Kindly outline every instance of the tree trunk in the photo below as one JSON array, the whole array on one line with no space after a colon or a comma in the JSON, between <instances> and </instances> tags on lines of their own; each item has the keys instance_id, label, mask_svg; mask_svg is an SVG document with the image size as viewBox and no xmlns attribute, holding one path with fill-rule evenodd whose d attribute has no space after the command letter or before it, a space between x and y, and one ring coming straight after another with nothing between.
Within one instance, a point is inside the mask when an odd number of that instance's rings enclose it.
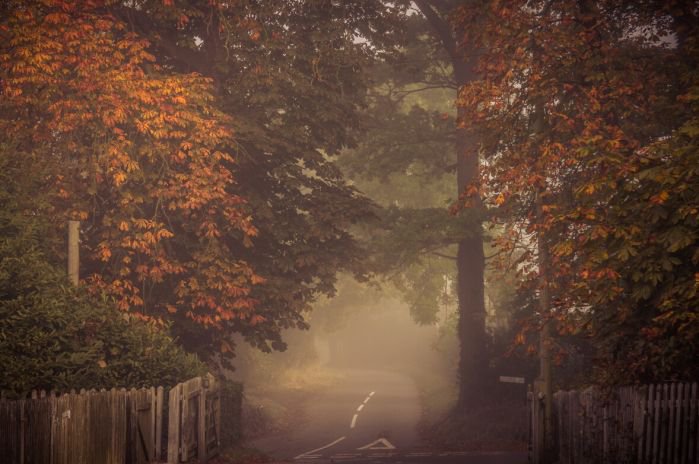
<instances>
[{"instance_id":1,"label":"tree trunk","mask_svg":"<svg viewBox=\"0 0 699 464\"><path fill-rule=\"evenodd\" d=\"M488 359L487 337L485 324L484 279L485 259L484 259L482 227L480 221L473 225L472 230L464 231L464 237L458 242L457 263L457 287L459 318L458 337L460 346L458 371L459 383L459 394L457 408L463 411L479 403L486 391L485 385L487 381ZM430 24L450 58L458 89L475 78L474 65L475 58L467 58L447 18L450 8L448 4L425 0L416 0L416 3ZM475 135L463 128L456 127L457 198L464 194L470 185L479 186L479 167L478 144ZM471 199L477 215L481 206L480 197L476 193ZM457 124L462 118L464 110L459 108Z\"/></svg>"},{"instance_id":2,"label":"tree trunk","mask_svg":"<svg viewBox=\"0 0 699 464\"><path fill-rule=\"evenodd\" d=\"M485 319L486 315L484 300L484 272L485 264L481 223L479 221L472 230L466 231L467 236L458 242L457 263L458 306L459 312L458 337L460 345L459 374L459 390L458 407L462 410L479 403L485 391L488 363ZM457 175L457 184L458 194L462 195L469 185L479 185L479 162L477 142L467 130L459 128L456 135ZM476 208L480 208L480 198L474 198Z\"/></svg>"}]
</instances>

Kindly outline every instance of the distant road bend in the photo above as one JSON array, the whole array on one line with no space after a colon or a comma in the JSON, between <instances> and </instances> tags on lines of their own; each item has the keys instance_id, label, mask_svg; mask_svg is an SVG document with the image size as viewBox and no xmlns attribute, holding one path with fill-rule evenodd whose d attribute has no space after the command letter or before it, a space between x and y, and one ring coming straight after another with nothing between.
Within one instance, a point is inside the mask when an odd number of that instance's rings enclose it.
<instances>
[{"instance_id":1,"label":"distant road bend","mask_svg":"<svg viewBox=\"0 0 699 464\"><path fill-rule=\"evenodd\" d=\"M303 423L299 423L289 435L270 437L256 441L254 445L276 458L299 464L341 462L372 463L406 462L417 463L526 464L526 454L451 452L430 451L421 446L416 429L421 413L418 392L411 378L396 372L353 369L345 371L345 379L337 386L325 392L310 403Z\"/></svg>"}]
</instances>

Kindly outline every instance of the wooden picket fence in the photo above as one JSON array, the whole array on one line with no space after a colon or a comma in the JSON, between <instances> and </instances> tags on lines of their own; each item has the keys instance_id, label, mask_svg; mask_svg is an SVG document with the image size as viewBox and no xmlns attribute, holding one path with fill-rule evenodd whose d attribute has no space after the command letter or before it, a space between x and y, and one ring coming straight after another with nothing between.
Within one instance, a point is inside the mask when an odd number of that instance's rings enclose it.
<instances>
[{"instance_id":1,"label":"wooden picket fence","mask_svg":"<svg viewBox=\"0 0 699 464\"><path fill-rule=\"evenodd\" d=\"M583 391L559 391L554 396L554 429L555 454L559 464L695 464L699 462L699 395L697 383L666 383L664 384L624 387L606 393L596 388L589 388ZM534 464L542 463L543 423L543 402L534 391L531 411L532 455Z\"/></svg>"},{"instance_id":2,"label":"wooden picket fence","mask_svg":"<svg viewBox=\"0 0 699 464\"><path fill-rule=\"evenodd\" d=\"M204 463L218 453L220 432L220 396L218 383L211 375L192 379L171 389L167 406L163 387L145 389L88 391L73 392L60 395L42 392L33 392L30 398L11 401L0 398L0 463L5 464L140 464L164 462L171 464L190 462ZM164 428L164 412L167 412L168 426Z\"/></svg>"}]
</instances>

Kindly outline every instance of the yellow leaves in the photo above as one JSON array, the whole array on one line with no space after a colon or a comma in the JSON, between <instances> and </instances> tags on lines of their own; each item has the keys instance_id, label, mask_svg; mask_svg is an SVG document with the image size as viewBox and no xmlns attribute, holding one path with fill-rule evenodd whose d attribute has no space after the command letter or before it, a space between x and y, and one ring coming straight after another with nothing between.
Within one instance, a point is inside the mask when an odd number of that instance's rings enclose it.
<instances>
[{"instance_id":1,"label":"yellow leaves","mask_svg":"<svg viewBox=\"0 0 699 464\"><path fill-rule=\"evenodd\" d=\"M114 173L112 177L116 186L121 186L126 180L126 175L123 171L119 171L115 173Z\"/></svg>"},{"instance_id":2,"label":"yellow leaves","mask_svg":"<svg viewBox=\"0 0 699 464\"><path fill-rule=\"evenodd\" d=\"M124 221L120 221L118 227L119 230L122 231L128 231L130 228L128 222Z\"/></svg>"},{"instance_id":3,"label":"yellow leaves","mask_svg":"<svg viewBox=\"0 0 699 464\"><path fill-rule=\"evenodd\" d=\"M143 240L146 244L153 245L157 243L156 237L152 232L148 231L143 233Z\"/></svg>"},{"instance_id":4,"label":"yellow leaves","mask_svg":"<svg viewBox=\"0 0 699 464\"><path fill-rule=\"evenodd\" d=\"M148 220L140 218L139 219L135 219L132 221L137 228L141 229L147 229L152 227L153 226L153 222L149 220Z\"/></svg>"},{"instance_id":5,"label":"yellow leaves","mask_svg":"<svg viewBox=\"0 0 699 464\"><path fill-rule=\"evenodd\" d=\"M140 167L137 161L129 158L124 161L124 168L126 168L126 172L131 172L138 171Z\"/></svg>"},{"instance_id":6,"label":"yellow leaves","mask_svg":"<svg viewBox=\"0 0 699 464\"><path fill-rule=\"evenodd\" d=\"M665 203L668 199L670 194L666 191L661 191L661 192L651 197L650 200L651 203L659 205Z\"/></svg>"},{"instance_id":7,"label":"yellow leaves","mask_svg":"<svg viewBox=\"0 0 699 464\"><path fill-rule=\"evenodd\" d=\"M107 367L107 364L105 360L101 359L97 362L97 363L99 367L103 369Z\"/></svg>"},{"instance_id":8,"label":"yellow leaves","mask_svg":"<svg viewBox=\"0 0 699 464\"><path fill-rule=\"evenodd\" d=\"M250 325L254 326L266 321L266 319L264 316L258 315L253 315L250 319Z\"/></svg>"},{"instance_id":9,"label":"yellow leaves","mask_svg":"<svg viewBox=\"0 0 699 464\"><path fill-rule=\"evenodd\" d=\"M161 229L156 233L156 237L160 240L165 238L169 238L174 237L174 234L168 230L166 229Z\"/></svg>"},{"instance_id":10,"label":"yellow leaves","mask_svg":"<svg viewBox=\"0 0 699 464\"><path fill-rule=\"evenodd\" d=\"M251 40L253 41L257 41L260 39L261 35L261 33L259 29L256 28L249 31L248 30L248 34Z\"/></svg>"},{"instance_id":11,"label":"yellow leaves","mask_svg":"<svg viewBox=\"0 0 699 464\"><path fill-rule=\"evenodd\" d=\"M215 238L220 236L220 231L219 233L218 227L215 223L206 221L202 224L200 228L202 232L204 237L211 238Z\"/></svg>"},{"instance_id":12,"label":"yellow leaves","mask_svg":"<svg viewBox=\"0 0 699 464\"><path fill-rule=\"evenodd\" d=\"M97 252L98 257L101 261L106 262L111 258L112 254L112 253L109 247L105 244L101 244Z\"/></svg>"},{"instance_id":13,"label":"yellow leaves","mask_svg":"<svg viewBox=\"0 0 699 464\"><path fill-rule=\"evenodd\" d=\"M553 249L555 255L560 257L567 256L571 255L573 251L573 242L569 240L561 243L556 244Z\"/></svg>"},{"instance_id":14,"label":"yellow leaves","mask_svg":"<svg viewBox=\"0 0 699 464\"><path fill-rule=\"evenodd\" d=\"M500 206L505 203L505 196L502 192L496 197L495 202L495 204L499 206Z\"/></svg>"},{"instance_id":15,"label":"yellow leaves","mask_svg":"<svg viewBox=\"0 0 699 464\"><path fill-rule=\"evenodd\" d=\"M251 284L256 285L261 284L266 282L266 280L265 278L255 274L253 274L250 278L250 280Z\"/></svg>"},{"instance_id":16,"label":"yellow leaves","mask_svg":"<svg viewBox=\"0 0 699 464\"><path fill-rule=\"evenodd\" d=\"M21 96L23 92L22 88L18 87L13 87L8 85L3 89L3 93L6 97L11 98L15 98Z\"/></svg>"},{"instance_id":17,"label":"yellow leaves","mask_svg":"<svg viewBox=\"0 0 699 464\"><path fill-rule=\"evenodd\" d=\"M234 351L230 344L225 340L222 340L220 349L221 353L233 353Z\"/></svg>"}]
</instances>

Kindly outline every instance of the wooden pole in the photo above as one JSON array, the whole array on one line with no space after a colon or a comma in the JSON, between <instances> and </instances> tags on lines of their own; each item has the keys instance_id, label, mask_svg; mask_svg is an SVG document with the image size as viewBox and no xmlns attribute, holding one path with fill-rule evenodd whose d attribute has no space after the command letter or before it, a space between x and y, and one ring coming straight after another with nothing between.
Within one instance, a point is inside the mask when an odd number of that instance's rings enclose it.
<instances>
[{"instance_id":1,"label":"wooden pole","mask_svg":"<svg viewBox=\"0 0 699 464\"><path fill-rule=\"evenodd\" d=\"M549 287L550 275L549 264L550 258L544 232L540 230L538 234L538 242L540 282L539 307L541 315L544 319L540 333L539 352L539 376L540 390L543 394L544 412L543 455L545 463L554 462L553 449L553 392L551 351L552 337L551 304ZM540 221L543 221L543 202L541 198L542 192L538 192L537 205Z\"/></svg>"},{"instance_id":2,"label":"wooden pole","mask_svg":"<svg viewBox=\"0 0 699 464\"><path fill-rule=\"evenodd\" d=\"M80 221L70 220L68 224L68 273L69 279L73 284L77 286L79 282L79 237Z\"/></svg>"}]
</instances>

